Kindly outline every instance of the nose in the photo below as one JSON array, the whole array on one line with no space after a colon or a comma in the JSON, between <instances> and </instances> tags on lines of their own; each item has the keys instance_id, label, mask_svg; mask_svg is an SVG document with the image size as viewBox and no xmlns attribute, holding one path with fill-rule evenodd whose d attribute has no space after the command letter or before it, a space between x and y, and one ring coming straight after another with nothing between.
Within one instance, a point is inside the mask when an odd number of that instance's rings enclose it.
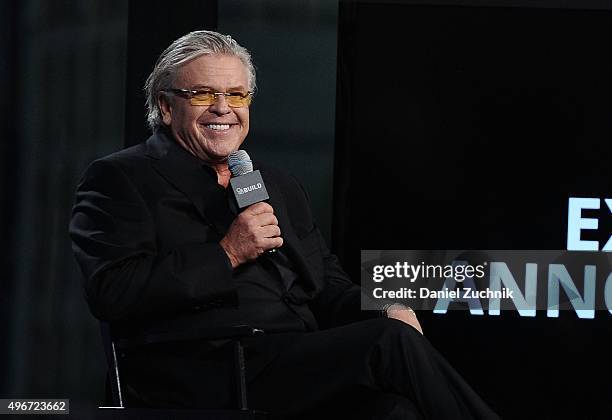
<instances>
[{"instance_id":1,"label":"nose","mask_svg":"<svg viewBox=\"0 0 612 420\"><path fill-rule=\"evenodd\" d=\"M231 108L228 106L227 101L225 95L221 94L215 94L215 102L209 107L209 111L218 115L223 115L227 114L231 112Z\"/></svg>"}]
</instances>

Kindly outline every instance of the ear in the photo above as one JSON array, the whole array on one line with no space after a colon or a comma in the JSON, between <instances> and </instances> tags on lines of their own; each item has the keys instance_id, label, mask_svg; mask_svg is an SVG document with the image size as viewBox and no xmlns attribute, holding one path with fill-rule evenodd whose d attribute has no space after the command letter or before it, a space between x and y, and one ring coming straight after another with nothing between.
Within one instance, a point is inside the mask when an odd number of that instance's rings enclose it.
<instances>
[{"instance_id":1,"label":"ear","mask_svg":"<svg viewBox=\"0 0 612 420\"><path fill-rule=\"evenodd\" d=\"M168 126L171 124L172 118L172 107L168 97L160 93L157 99L159 109L161 113L163 123Z\"/></svg>"}]
</instances>

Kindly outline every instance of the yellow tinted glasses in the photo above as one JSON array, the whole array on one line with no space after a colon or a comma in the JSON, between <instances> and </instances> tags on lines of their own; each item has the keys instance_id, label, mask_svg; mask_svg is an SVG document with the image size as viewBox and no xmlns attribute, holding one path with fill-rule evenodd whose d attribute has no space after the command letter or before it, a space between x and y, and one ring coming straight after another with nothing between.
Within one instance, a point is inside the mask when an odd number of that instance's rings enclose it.
<instances>
[{"instance_id":1,"label":"yellow tinted glasses","mask_svg":"<svg viewBox=\"0 0 612 420\"><path fill-rule=\"evenodd\" d=\"M190 100L191 105L198 106L212 106L216 101L218 96L224 96L229 107L237 108L249 106L252 100L252 92L243 93L237 92L228 92L230 93L220 92L204 91L181 89L172 88L164 91L169 92Z\"/></svg>"}]
</instances>

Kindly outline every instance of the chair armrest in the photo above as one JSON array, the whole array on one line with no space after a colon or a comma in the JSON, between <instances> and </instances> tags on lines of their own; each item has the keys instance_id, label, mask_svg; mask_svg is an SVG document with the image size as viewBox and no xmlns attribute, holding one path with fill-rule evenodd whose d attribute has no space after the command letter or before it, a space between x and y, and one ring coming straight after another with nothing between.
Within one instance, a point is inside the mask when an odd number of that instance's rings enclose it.
<instances>
[{"instance_id":1,"label":"chair armrest","mask_svg":"<svg viewBox=\"0 0 612 420\"><path fill-rule=\"evenodd\" d=\"M245 325L239 325L238 326L211 328L199 329L177 332L172 332L156 334L139 337L118 339L116 343L119 348L125 349L152 344L183 341L200 340L238 339L252 336L265 332L262 330Z\"/></svg>"}]
</instances>

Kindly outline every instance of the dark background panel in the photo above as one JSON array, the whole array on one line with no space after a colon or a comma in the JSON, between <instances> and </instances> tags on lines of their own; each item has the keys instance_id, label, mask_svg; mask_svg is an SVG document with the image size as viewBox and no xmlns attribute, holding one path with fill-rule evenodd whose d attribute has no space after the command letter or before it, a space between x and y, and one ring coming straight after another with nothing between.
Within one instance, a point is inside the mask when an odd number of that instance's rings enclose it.
<instances>
[{"instance_id":1,"label":"dark background panel","mask_svg":"<svg viewBox=\"0 0 612 420\"><path fill-rule=\"evenodd\" d=\"M604 10L580 10L578 2L573 5L548 2L547 8L487 7L501 2L450 2L446 5L350 2L341 3L339 26L338 135L336 149L348 152L338 173L335 218L342 223L334 233L349 271L356 279L360 249L566 249L568 196L610 197L612 114L612 60L606 52L612 26L612 12ZM606 366L610 315L599 311L595 320L581 320L573 313L563 311L557 320L540 313L533 319L505 312L500 316L473 316L457 310L446 315L420 314L428 338L504 418L605 418L612 408L606 396L612 394L608 380L612 370ZM612 231L606 207L586 215L601 218L600 229L587 237L604 243Z\"/></svg>"},{"instance_id":2,"label":"dark background panel","mask_svg":"<svg viewBox=\"0 0 612 420\"><path fill-rule=\"evenodd\" d=\"M607 140L612 133L611 81L612 62L605 52L609 32L610 12L543 9L403 6L363 6L364 23L354 26L356 89L364 93L361 97L353 95L354 114L359 150L354 150L362 168L369 164L384 170L384 181L361 170L357 186L371 186L372 199L361 203L365 214L383 210L405 215L394 228L406 247L446 247L503 249L522 248L563 249L565 245L566 211L568 195L608 197L611 153ZM388 230L381 225L363 232L364 239L374 248L388 247ZM366 16L384 19L385 43L370 35L377 29ZM395 203L386 210L380 203ZM367 89L382 91L372 96Z\"/></svg>"},{"instance_id":3,"label":"dark background panel","mask_svg":"<svg viewBox=\"0 0 612 420\"><path fill-rule=\"evenodd\" d=\"M69 396L75 411L98 405L104 388L103 377L105 368L97 324L89 312L83 296L80 276L71 251L67 230L76 184L87 163L122 146L127 7L124 1L66 1L50 2L39 0L9 1L0 1L0 14L2 21L2 109L1 170L0 229L3 239L1 284L2 290L0 372L0 394L2 398L57 398Z\"/></svg>"},{"instance_id":4,"label":"dark background panel","mask_svg":"<svg viewBox=\"0 0 612 420\"><path fill-rule=\"evenodd\" d=\"M19 17L18 11L13 9L8 13L0 13L0 49L4 55L5 59L0 61L0 91L5 92L0 97L0 124L4 129L5 141L0 142L0 197L7 199L15 197L16 184L11 180L16 168L16 159L18 151L16 140L16 110L12 105L16 102L18 93L14 81L18 70L17 65L19 54L17 47L18 32L16 23ZM5 278L12 278L14 267L14 253L10 245L13 241L13 233L10 227L15 219L15 207L12 201L0 206L0 236L3 240L0 246L0 273ZM9 328L10 299L14 286L10 281L0 281L0 331L5 331ZM8 359L8 346L0 346L0 361ZM0 379L0 390L6 386L7 378L5 374Z\"/></svg>"},{"instance_id":5,"label":"dark background panel","mask_svg":"<svg viewBox=\"0 0 612 420\"><path fill-rule=\"evenodd\" d=\"M150 131L147 125L146 120L144 85L147 78L151 72L158 57L175 39L192 31L199 30L217 30L217 0L184 0L172 2L171 8L167 0L128 0L128 15L126 89L125 145L130 146L140 143L150 136Z\"/></svg>"},{"instance_id":6,"label":"dark background panel","mask_svg":"<svg viewBox=\"0 0 612 420\"><path fill-rule=\"evenodd\" d=\"M238 42L243 43L252 54L257 71L258 90L250 109L250 132L242 147L255 159L262 160L295 175L302 183L309 194L314 216L325 238L330 238L332 205L332 183L334 163L334 118L336 87L337 2L326 0L314 0L306 2L301 0L262 0L255 2L248 0L219 1L219 14L218 27L221 32L232 34Z\"/></svg>"}]
</instances>

